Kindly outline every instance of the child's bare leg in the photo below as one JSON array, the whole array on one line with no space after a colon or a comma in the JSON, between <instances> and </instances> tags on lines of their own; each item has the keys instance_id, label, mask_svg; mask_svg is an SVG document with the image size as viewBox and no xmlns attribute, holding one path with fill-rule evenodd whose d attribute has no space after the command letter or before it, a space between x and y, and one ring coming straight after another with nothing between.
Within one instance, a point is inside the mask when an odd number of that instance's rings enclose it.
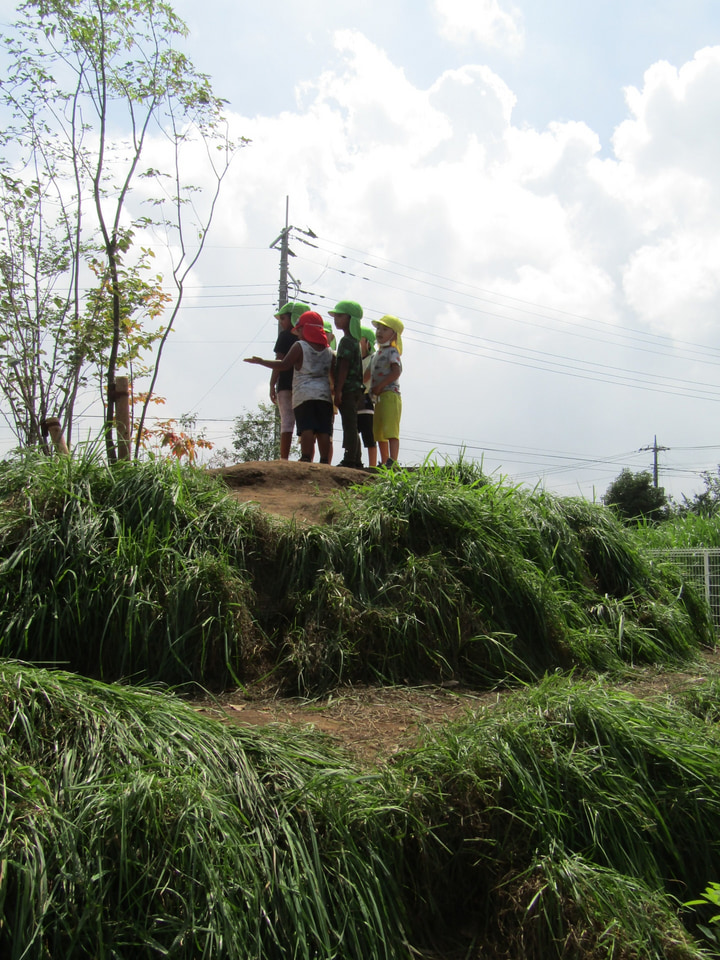
<instances>
[{"instance_id":1,"label":"child's bare leg","mask_svg":"<svg viewBox=\"0 0 720 960\"><path fill-rule=\"evenodd\" d=\"M375 467L377 464L377 460L378 456L377 451L377 445L368 448L368 462L370 467Z\"/></svg>"},{"instance_id":2,"label":"child's bare leg","mask_svg":"<svg viewBox=\"0 0 720 960\"><path fill-rule=\"evenodd\" d=\"M312 429L302 431L300 438L301 456L312 461L314 456L315 446L315 435Z\"/></svg>"},{"instance_id":3,"label":"child's bare leg","mask_svg":"<svg viewBox=\"0 0 720 960\"><path fill-rule=\"evenodd\" d=\"M329 463L331 454L331 443L329 434L318 433L316 438L320 460Z\"/></svg>"},{"instance_id":4,"label":"child's bare leg","mask_svg":"<svg viewBox=\"0 0 720 960\"><path fill-rule=\"evenodd\" d=\"M397 461L399 454L399 447L400 443L399 438L389 439L389 455L392 460Z\"/></svg>"},{"instance_id":5,"label":"child's bare leg","mask_svg":"<svg viewBox=\"0 0 720 960\"><path fill-rule=\"evenodd\" d=\"M280 435L280 458L285 460L289 459L293 436L292 432L282 432Z\"/></svg>"},{"instance_id":6,"label":"child's bare leg","mask_svg":"<svg viewBox=\"0 0 720 960\"><path fill-rule=\"evenodd\" d=\"M378 444L380 456L380 462L384 464L388 458L388 441L384 440L379 440Z\"/></svg>"}]
</instances>

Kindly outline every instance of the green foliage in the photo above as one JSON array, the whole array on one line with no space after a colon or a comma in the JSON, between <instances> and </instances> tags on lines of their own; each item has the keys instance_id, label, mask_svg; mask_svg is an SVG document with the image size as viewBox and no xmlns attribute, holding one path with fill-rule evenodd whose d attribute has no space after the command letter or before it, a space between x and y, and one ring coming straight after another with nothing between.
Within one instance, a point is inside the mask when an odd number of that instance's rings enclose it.
<instances>
[{"instance_id":1,"label":"green foliage","mask_svg":"<svg viewBox=\"0 0 720 960\"><path fill-rule=\"evenodd\" d=\"M720 907L720 883L712 882L707 886L698 899L687 901L684 906L689 907L693 906L703 908L704 912L711 908L710 915L706 922L697 924L700 930L706 939L716 950L720 949L720 912L717 912Z\"/></svg>"},{"instance_id":2,"label":"green foliage","mask_svg":"<svg viewBox=\"0 0 720 960\"><path fill-rule=\"evenodd\" d=\"M213 462L229 463L238 462L267 461L279 459L280 454L279 439L276 429L277 408L272 404L260 402L255 410L244 408L242 413L234 421L232 433L232 451L221 451L213 458ZM290 454L291 458L300 452L295 439Z\"/></svg>"},{"instance_id":3,"label":"green foliage","mask_svg":"<svg viewBox=\"0 0 720 960\"><path fill-rule=\"evenodd\" d=\"M112 679L134 676L176 682L192 679L221 684L242 675L244 658L257 640L257 629L249 612L254 596L246 574L246 552L261 519L257 513L229 501L206 475L161 462L107 466L95 459L26 457L5 464L0 468L0 649L3 655L41 662L62 663L90 675Z\"/></svg>"},{"instance_id":4,"label":"green foliage","mask_svg":"<svg viewBox=\"0 0 720 960\"><path fill-rule=\"evenodd\" d=\"M701 474L705 486L704 490L697 494L690 500L684 497L680 510L680 514L693 514L709 519L717 517L720 512L720 464L714 473L705 470Z\"/></svg>"},{"instance_id":5,"label":"green foliage","mask_svg":"<svg viewBox=\"0 0 720 960\"><path fill-rule=\"evenodd\" d=\"M62 673L49 674L6 663L0 669L0 764L3 775L3 802L0 812L0 954L9 960L56 957L195 958L279 960L316 960L341 956L358 960L390 960L403 954L405 919L397 881L402 844L410 819L381 777L363 776L335 751L310 734L244 731L204 719L171 696L100 685Z\"/></svg>"},{"instance_id":6,"label":"green foliage","mask_svg":"<svg viewBox=\"0 0 720 960\"><path fill-rule=\"evenodd\" d=\"M603 497L604 505L612 507L625 522L635 522L641 519L649 521L659 521L668 515L668 501L663 488L654 486L652 476L647 470L635 473L625 468L611 484Z\"/></svg>"},{"instance_id":7,"label":"green foliage","mask_svg":"<svg viewBox=\"0 0 720 960\"><path fill-rule=\"evenodd\" d=\"M4 779L0 815L0 953L9 959L83 956L281 960L393 960L421 956L538 960L584 960L588 957L645 960L699 960L707 956L682 924L693 916L678 904L704 889L711 892L720 866L720 746L717 725L705 722L676 698L639 699L601 683L579 683L557 676L434 731L379 772L363 769L315 733L278 727L234 727L206 719L167 693L127 689L7 662L0 666L0 766ZM719 691L702 685L704 698L720 713Z\"/></svg>"},{"instance_id":8,"label":"green foliage","mask_svg":"<svg viewBox=\"0 0 720 960\"><path fill-rule=\"evenodd\" d=\"M671 699L640 699L602 684L573 683L557 676L507 698L496 707L429 734L423 746L400 757L402 767L422 785L423 818L439 825L437 835L453 857L426 870L432 889L428 898L448 927L470 915L477 919L476 939L487 956L559 957L697 957L703 955L683 931L675 910L677 894L702 888L716 874L720 852L720 778L718 730Z\"/></svg>"},{"instance_id":9,"label":"green foliage","mask_svg":"<svg viewBox=\"0 0 720 960\"><path fill-rule=\"evenodd\" d=\"M639 524L636 531L639 541L646 547L653 549L669 549L720 548L720 518L704 516L692 513L673 513L668 519L659 524Z\"/></svg>"},{"instance_id":10,"label":"green foliage","mask_svg":"<svg viewBox=\"0 0 720 960\"><path fill-rule=\"evenodd\" d=\"M278 608L280 629L286 630L289 679L295 671L307 689L342 679L462 678L474 683L512 679L531 680L556 667L579 665L598 670L619 670L625 664L666 661L692 656L698 642L713 642L708 610L692 587L682 590L678 572L655 569L609 510L578 499L561 499L442 469L426 467L416 471L384 472L376 481L357 489L331 527L315 528L299 536L290 529L279 551L275 574L256 583L266 609ZM322 665L314 675L310 664Z\"/></svg>"},{"instance_id":11,"label":"green foliage","mask_svg":"<svg viewBox=\"0 0 720 960\"><path fill-rule=\"evenodd\" d=\"M5 463L0 470L0 647L1 654L39 663L58 662L108 680L135 675L173 683L192 678L221 683L230 675L249 683L271 672L282 689L316 693L342 682L420 682L453 679L484 685L531 680L557 668L620 671L632 664L674 662L694 657L700 644L715 641L705 601L674 570L651 565L630 533L602 506L530 492L458 470L427 467L414 471L384 471L346 496L332 525L299 529L290 523L271 523L251 505L239 506L216 481L196 469L157 462L110 469L93 460L26 458Z\"/></svg>"}]
</instances>

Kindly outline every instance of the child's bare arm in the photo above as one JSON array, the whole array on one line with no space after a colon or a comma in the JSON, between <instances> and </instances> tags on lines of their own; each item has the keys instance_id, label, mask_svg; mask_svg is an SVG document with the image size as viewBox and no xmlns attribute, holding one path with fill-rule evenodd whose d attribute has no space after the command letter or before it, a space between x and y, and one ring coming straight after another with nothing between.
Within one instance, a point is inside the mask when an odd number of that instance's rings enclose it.
<instances>
[{"instance_id":1,"label":"child's bare arm","mask_svg":"<svg viewBox=\"0 0 720 960\"><path fill-rule=\"evenodd\" d=\"M293 345L286 355L281 360L268 360L255 356L248 358L244 358L244 362L264 366L274 371L288 370L296 366L297 361L302 358L302 351L299 343Z\"/></svg>"}]
</instances>

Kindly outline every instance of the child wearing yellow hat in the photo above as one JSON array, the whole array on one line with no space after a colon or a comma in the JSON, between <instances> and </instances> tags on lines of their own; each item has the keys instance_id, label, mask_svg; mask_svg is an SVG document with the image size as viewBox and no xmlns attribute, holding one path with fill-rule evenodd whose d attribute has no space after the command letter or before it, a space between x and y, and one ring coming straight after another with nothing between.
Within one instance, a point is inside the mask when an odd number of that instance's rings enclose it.
<instances>
[{"instance_id":1,"label":"child wearing yellow hat","mask_svg":"<svg viewBox=\"0 0 720 960\"><path fill-rule=\"evenodd\" d=\"M402 371L401 359L403 323L399 318L386 314L378 321L371 321L376 330L377 352L373 359L371 371L371 392L375 399L374 422L374 435L379 447L381 463L389 467L396 465L399 453L399 433L402 408L399 381Z\"/></svg>"}]
</instances>

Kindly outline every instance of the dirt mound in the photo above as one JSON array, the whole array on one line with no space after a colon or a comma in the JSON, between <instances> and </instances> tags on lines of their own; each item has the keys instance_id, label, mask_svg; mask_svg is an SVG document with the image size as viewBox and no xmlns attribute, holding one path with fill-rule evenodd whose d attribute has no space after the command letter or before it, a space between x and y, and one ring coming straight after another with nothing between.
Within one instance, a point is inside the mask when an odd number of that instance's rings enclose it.
<instances>
[{"instance_id":1,"label":"dirt mound","mask_svg":"<svg viewBox=\"0 0 720 960\"><path fill-rule=\"evenodd\" d=\"M301 524L326 523L331 517L336 499L340 493L355 484L367 482L373 478L373 472L318 464L279 460L275 461L242 463L208 471L225 481L235 499L256 503L268 513L294 519Z\"/></svg>"}]
</instances>

